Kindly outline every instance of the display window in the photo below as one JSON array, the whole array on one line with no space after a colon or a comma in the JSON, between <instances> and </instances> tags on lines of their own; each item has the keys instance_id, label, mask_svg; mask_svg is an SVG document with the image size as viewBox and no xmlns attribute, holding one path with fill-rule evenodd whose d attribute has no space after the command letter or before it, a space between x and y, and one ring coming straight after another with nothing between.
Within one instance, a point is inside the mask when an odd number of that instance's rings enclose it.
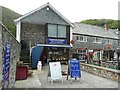
<instances>
[{"instance_id":1,"label":"display window","mask_svg":"<svg viewBox=\"0 0 120 90\"><path fill-rule=\"evenodd\" d=\"M78 51L80 61L81 60L85 60L85 55L87 52L87 48L79 48Z\"/></svg>"},{"instance_id":2,"label":"display window","mask_svg":"<svg viewBox=\"0 0 120 90\"><path fill-rule=\"evenodd\" d=\"M48 48L48 58L50 62L54 62L59 61L62 63L63 63L67 64L68 62L68 60L69 56L67 52L68 52L68 49L64 48Z\"/></svg>"}]
</instances>

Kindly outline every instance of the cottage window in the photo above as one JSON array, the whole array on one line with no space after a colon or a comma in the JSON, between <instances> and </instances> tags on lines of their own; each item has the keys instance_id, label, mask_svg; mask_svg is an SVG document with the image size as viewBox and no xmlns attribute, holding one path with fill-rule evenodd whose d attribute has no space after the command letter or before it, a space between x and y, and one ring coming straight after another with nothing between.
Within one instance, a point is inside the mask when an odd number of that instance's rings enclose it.
<instances>
[{"instance_id":1,"label":"cottage window","mask_svg":"<svg viewBox=\"0 0 120 90\"><path fill-rule=\"evenodd\" d=\"M107 39L105 40L106 44L112 44L113 41L111 39Z\"/></svg>"},{"instance_id":2,"label":"cottage window","mask_svg":"<svg viewBox=\"0 0 120 90\"><path fill-rule=\"evenodd\" d=\"M79 40L79 36L76 36L76 40Z\"/></svg>"},{"instance_id":3,"label":"cottage window","mask_svg":"<svg viewBox=\"0 0 120 90\"><path fill-rule=\"evenodd\" d=\"M94 43L102 43L102 39L97 37L95 38L94 39Z\"/></svg>"},{"instance_id":4,"label":"cottage window","mask_svg":"<svg viewBox=\"0 0 120 90\"><path fill-rule=\"evenodd\" d=\"M80 42L87 42L87 37L85 36L80 36Z\"/></svg>"}]
</instances>

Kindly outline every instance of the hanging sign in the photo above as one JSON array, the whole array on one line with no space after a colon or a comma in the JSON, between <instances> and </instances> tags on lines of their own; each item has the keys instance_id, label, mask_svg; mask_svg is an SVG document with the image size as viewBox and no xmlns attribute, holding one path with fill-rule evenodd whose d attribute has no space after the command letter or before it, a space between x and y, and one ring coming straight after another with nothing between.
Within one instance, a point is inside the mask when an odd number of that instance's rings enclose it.
<instances>
[{"instance_id":1,"label":"hanging sign","mask_svg":"<svg viewBox=\"0 0 120 90\"><path fill-rule=\"evenodd\" d=\"M62 81L62 77L61 68L60 62L51 62L49 63L50 69L51 79L54 80L61 79Z\"/></svg>"},{"instance_id":2,"label":"hanging sign","mask_svg":"<svg viewBox=\"0 0 120 90\"><path fill-rule=\"evenodd\" d=\"M73 78L80 78L81 77L80 66L80 62L75 58L72 60L70 60L70 77Z\"/></svg>"},{"instance_id":3,"label":"hanging sign","mask_svg":"<svg viewBox=\"0 0 120 90\"><path fill-rule=\"evenodd\" d=\"M4 75L3 84L3 88L7 88L9 80L9 76L10 64L10 44L8 42L5 47L4 56L4 73L3 77Z\"/></svg>"}]
</instances>

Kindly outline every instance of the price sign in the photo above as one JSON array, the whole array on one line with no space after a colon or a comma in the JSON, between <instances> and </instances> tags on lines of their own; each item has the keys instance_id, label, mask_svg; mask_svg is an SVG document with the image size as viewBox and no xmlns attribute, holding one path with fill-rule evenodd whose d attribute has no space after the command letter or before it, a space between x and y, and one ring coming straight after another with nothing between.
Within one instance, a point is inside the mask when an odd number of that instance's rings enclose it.
<instances>
[{"instance_id":1,"label":"price sign","mask_svg":"<svg viewBox=\"0 0 120 90\"><path fill-rule=\"evenodd\" d=\"M50 69L51 79L54 80L58 79L62 79L61 67L60 62L50 62L49 65L50 65Z\"/></svg>"},{"instance_id":2,"label":"price sign","mask_svg":"<svg viewBox=\"0 0 120 90\"><path fill-rule=\"evenodd\" d=\"M80 62L76 59L74 59L70 61L70 77L73 78L80 78L81 77L80 66Z\"/></svg>"}]
</instances>

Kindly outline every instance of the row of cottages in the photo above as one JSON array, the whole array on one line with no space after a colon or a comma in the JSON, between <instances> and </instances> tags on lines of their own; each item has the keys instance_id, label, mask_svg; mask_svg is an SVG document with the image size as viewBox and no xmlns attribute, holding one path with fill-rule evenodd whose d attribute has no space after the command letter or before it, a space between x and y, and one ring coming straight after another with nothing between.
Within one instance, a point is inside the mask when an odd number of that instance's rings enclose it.
<instances>
[{"instance_id":1,"label":"row of cottages","mask_svg":"<svg viewBox=\"0 0 120 90\"><path fill-rule=\"evenodd\" d=\"M88 54L89 55L89 59L96 60L113 60L117 58L117 50L116 50L118 47L118 39L119 41L118 34L118 30L116 30L110 29L106 27L104 28L96 26L86 24L82 24L77 22L75 23L74 24L75 28L74 28L72 32L73 32L73 38L74 42L73 47L73 53L75 54L72 54L78 58L78 59L83 60L85 59L85 54Z\"/></svg>"},{"instance_id":2,"label":"row of cottages","mask_svg":"<svg viewBox=\"0 0 120 90\"><path fill-rule=\"evenodd\" d=\"M72 46L73 45L69 42L72 40L72 28L74 27L72 23L67 19L50 4L48 3L30 12L15 20L15 21L17 28L16 39L22 44L21 53L21 60L22 60L27 63L31 63L32 68L36 68L37 66L38 61L42 55L42 54L46 56L45 62L51 61L55 61L58 60L62 62L60 63L67 63L70 57L70 49Z\"/></svg>"}]
</instances>

